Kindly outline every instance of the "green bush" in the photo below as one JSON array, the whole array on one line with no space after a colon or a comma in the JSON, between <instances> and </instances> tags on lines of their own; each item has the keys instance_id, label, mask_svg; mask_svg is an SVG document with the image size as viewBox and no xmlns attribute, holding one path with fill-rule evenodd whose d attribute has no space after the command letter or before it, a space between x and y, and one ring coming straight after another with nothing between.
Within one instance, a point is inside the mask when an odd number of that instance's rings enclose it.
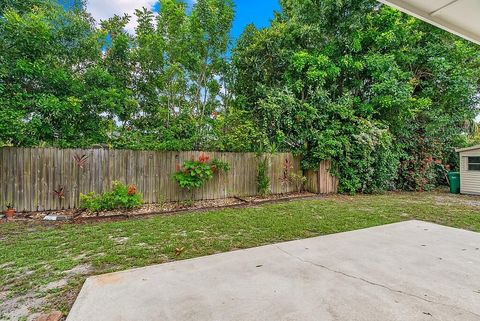
<instances>
[{"instance_id":1,"label":"green bush","mask_svg":"<svg viewBox=\"0 0 480 321\"><path fill-rule=\"evenodd\" d=\"M290 182L295 185L296 190L298 193L302 192L307 181L307 177L303 176L302 173L291 173L289 177Z\"/></svg>"},{"instance_id":2,"label":"green bush","mask_svg":"<svg viewBox=\"0 0 480 321\"><path fill-rule=\"evenodd\" d=\"M354 194L358 192L365 193L377 193L395 189L395 184L397 177L397 172L399 165L398 155L394 150L392 134L387 129L382 127L375 123L366 120L355 123L356 129L352 134L349 143L344 144L342 153L334 159L334 171L339 179L339 193Z\"/></svg>"},{"instance_id":3,"label":"green bush","mask_svg":"<svg viewBox=\"0 0 480 321\"><path fill-rule=\"evenodd\" d=\"M214 158L210 163L210 157L204 154L202 154L197 161L185 161L182 166L173 176L173 178L179 185L182 188L192 192L193 190L201 187L206 182L212 179L215 173L222 172L228 172L230 169L230 165L227 163Z\"/></svg>"},{"instance_id":4,"label":"green bush","mask_svg":"<svg viewBox=\"0 0 480 321\"><path fill-rule=\"evenodd\" d=\"M207 181L213 178L214 172L211 165L198 161L185 161L183 165L183 169L174 174L173 179L177 181L180 187L184 189L191 190L199 188Z\"/></svg>"},{"instance_id":5,"label":"green bush","mask_svg":"<svg viewBox=\"0 0 480 321\"><path fill-rule=\"evenodd\" d=\"M112 190L101 194L96 194L92 192L87 194L81 194L80 199L81 201L80 208L95 212L118 209L131 209L139 206L143 204L142 195L137 190L135 185L125 185L120 182L114 182Z\"/></svg>"}]
</instances>

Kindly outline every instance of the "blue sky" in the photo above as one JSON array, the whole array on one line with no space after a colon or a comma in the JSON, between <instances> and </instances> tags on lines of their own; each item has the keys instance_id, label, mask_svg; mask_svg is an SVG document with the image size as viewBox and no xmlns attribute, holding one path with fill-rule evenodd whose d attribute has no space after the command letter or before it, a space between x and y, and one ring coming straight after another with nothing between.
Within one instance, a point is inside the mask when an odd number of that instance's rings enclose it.
<instances>
[{"instance_id":1,"label":"blue sky","mask_svg":"<svg viewBox=\"0 0 480 321\"><path fill-rule=\"evenodd\" d=\"M264 27L269 25L269 21L273 18L275 10L280 10L280 6L277 0L234 0L236 15L232 32L233 38L237 38L242 32L246 25L253 23L259 28ZM136 8L146 7L151 9L158 8L158 0L88 0L87 5L87 9L97 21L102 19L106 19L116 14L121 14L125 13L132 15ZM133 21L127 28L132 32L136 24ZM192 6L195 0L184 0Z\"/></svg>"},{"instance_id":2,"label":"blue sky","mask_svg":"<svg viewBox=\"0 0 480 321\"><path fill-rule=\"evenodd\" d=\"M232 35L235 39L241 34L247 24L254 23L258 27L265 27L269 25L269 20L273 18L274 12L275 10L280 11L280 6L277 0L235 0L236 9L236 16L233 27L232 31Z\"/></svg>"}]
</instances>

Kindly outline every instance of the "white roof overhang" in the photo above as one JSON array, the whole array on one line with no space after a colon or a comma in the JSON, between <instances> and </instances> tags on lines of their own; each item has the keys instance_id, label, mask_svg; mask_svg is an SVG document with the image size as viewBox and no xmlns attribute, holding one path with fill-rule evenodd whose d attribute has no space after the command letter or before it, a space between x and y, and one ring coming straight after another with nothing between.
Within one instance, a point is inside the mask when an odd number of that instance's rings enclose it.
<instances>
[{"instance_id":1,"label":"white roof overhang","mask_svg":"<svg viewBox=\"0 0 480 321\"><path fill-rule=\"evenodd\" d=\"M381 2L398 9L408 14L418 18L438 27L464 38L475 43L480 44L480 0L378 0Z\"/></svg>"}]
</instances>

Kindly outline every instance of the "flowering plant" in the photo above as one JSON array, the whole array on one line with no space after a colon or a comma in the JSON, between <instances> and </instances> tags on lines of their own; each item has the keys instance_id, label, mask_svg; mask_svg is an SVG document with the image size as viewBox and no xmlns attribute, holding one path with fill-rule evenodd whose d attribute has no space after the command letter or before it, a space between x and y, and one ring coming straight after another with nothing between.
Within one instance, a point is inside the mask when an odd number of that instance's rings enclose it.
<instances>
[{"instance_id":1,"label":"flowering plant","mask_svg":"<svg viewBox=\"0 0 480 321\"><path fill-rule=\"evenodd\" d=\"M186 189L190 191L201 187L206 182L212 179L215 173L217 173L220 171L227 172L230 168L229 164L225 162L215 159L210 162L210 157L205 154L201 154L198 160L185 161L181 167L177 167L177 172L174 174L173 179L178 182L181 188Z\"/></svg>"}]
</instances>

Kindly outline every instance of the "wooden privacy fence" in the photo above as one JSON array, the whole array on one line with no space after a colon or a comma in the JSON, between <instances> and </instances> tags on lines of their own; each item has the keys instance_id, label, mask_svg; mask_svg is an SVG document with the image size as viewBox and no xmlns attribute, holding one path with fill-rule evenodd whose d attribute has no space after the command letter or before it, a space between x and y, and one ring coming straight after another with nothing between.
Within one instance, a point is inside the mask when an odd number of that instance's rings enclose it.
<instances>
[{"instance_id":1,"label":"wooden privacy fence","mask_svg":"<svg viewBox=\"0 0 480 321\"><path fill-rule=\"evenodd\" d=\"M35 211L77 208L80 202L80 194L92 192L99 193L110 190L114 181L118 181L128 184L135 184L141 193L146 203L157 203L167 201L179 201L187 199L191 196L181 189L172 177L185 160L197 159L203 152L168 152L92 149L16 148L0 148L0 208L4 208L10 203L19 211ZM208 182L193 195L195 200L217 199L236 196L256 196L256 182L258 157L253 153L232 153L206 152L211 159L217 158L230 164L231 170L226 173L221 173ZM271 192L275 194L292 192L296 188L291 184L282 183L286 159L293 166L292 171L300 172L300 159L288 153L268 155L270 160L268 172ZM64 198L60 198L55 193L62 189L64 190ZM314 191L321 193L321 189Z\"/></svg>"},{"instance_id":2,"label":"wooden privacy fence","mask_svg":"<svg viewBox=\"0 0 480 321\"><path fill-rule=\"evenodd\" d=\"M319 164L318 170L314 171L313 170L307 171L306 176L307 180L306 185L306 189L311 192L321 194L330 194L337 193L338 189L338 178L330 174L330 170L332 165L332 161L324 161Z\"/></svg>"}]
</instances>

